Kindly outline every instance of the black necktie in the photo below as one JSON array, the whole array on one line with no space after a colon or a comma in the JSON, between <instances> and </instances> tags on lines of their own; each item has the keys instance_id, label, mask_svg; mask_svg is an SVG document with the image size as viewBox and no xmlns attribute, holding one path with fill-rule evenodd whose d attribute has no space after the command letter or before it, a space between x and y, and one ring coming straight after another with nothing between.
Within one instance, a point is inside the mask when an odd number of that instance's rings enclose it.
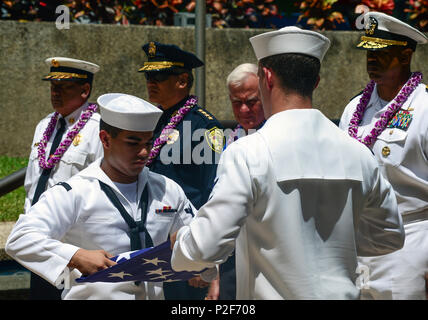
<instances>
[{"instance_id":1,"label":"black necktie","mask_svg":"<svg viewBox=\"0 0 428 320\"><path fill-rule=\"evenodd\" d=\"M142 249L140 234L141 233L143 234L145 247L153 247L153 242L147 230L145 225L147 217L148 201L148 192L147 183L142 193L139 207L141 208L141 221L136 221L131 217L123 206L111 187L104 183L99 181L100 186L110 200L113 204L118 210L130 229L130 241L131 251L138 250Z\"/></svg>"},{"instance_id":2,"label":"black necktie","mask_svg":"<svg viewBox=\"0 0 428 320\"><path fill-rule=\"evenodd\" d=\"M46 189L48 179L49 179L52 168L48 168L50 169L43 169L42 173L39 179L33 199L32 204L33 205L38 201L40 196ZM55 152L61 141L66 128L66 123L63 117L59 118L59 127L53 141L49 156L53 154Z\"/></svg>"}]
</instances>

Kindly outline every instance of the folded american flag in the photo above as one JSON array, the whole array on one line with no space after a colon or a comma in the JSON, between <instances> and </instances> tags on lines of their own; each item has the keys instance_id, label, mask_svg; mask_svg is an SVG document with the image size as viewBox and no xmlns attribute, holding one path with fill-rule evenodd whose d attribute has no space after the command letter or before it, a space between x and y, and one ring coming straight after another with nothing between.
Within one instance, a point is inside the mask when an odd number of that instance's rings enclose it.
<instances>
[{"instance_id":1,"label":"folded american flag","mask_svg":"<svg viewBox=\"0 0 428 320\"><path fill-rule=\"evenodd\" d=\"M170 241L168 240L160 245L153 247L140 250L123 253L110 259L118 264L88 276L83 276L77 279L76 282L113 282L136 281L159 282L168 282L188 280L200 274L205 270L194 272L177 272L173 271L170 263L172 253Z\"/></svg>"}]
</instances>

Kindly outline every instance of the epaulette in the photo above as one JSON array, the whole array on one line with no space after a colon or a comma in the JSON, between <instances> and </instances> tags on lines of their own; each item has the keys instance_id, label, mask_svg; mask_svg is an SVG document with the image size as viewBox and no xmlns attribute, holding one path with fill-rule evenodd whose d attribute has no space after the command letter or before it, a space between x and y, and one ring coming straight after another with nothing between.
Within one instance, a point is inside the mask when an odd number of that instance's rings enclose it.
<instances>
[{"instance_id":1,"label":"epaulette","mask_svg":"<svg viewBox=\"0 0 428 320\"><path fill-rule=\"evenodd\" d=\"M196 111L203 115L209 120L214 120L214 118L210 113L205 110L201 108L200 108Z\"/></svg>"},{"instance_id":2,"label":"epaulette","mask_svg":"<svg viewBox=\"0 0 428 320\"><path fill-rule=\"evenodd\" d=\"M428 85L426 85L426 92L428 92Z\"/></svg>"},{"instance_id":3,"label":"epaulette","mask_svg":"<svg viewBox=\"0 0 428 320\"><path fill-rule=\"evenodd\" d=\"M68 191L72 190L72 188L68 183L64 182L60 182L55 185L58 185L63 187Z\"/></svg>"},{"instance_id":4,"label":"epaulette","mask_svg":"<svg viewBox=\"0 0 428 320\"><path fill-rule=\"evenodd\" d=\"M351 101L355 98L360 95L365 91L363 90L361 91L350 99L349 101Z\"/></svg>"}]
</instances>

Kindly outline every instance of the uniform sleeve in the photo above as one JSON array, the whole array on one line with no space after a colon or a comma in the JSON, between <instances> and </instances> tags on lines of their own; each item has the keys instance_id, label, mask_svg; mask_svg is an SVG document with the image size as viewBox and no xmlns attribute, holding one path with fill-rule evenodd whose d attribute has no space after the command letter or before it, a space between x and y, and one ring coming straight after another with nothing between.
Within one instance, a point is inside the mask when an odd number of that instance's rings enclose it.
<instances>
[{"instance_id":1,"label":"uniform sleeve","mask_svg":"<svg viewBox=\"0 0 428 320\"><path fill-rule=\"evenodd\" d=\"M224 145L224 137L222 128L221 124L216 121L209 121L203 124L203 128L205 129L205 134L202 138L203 141L199 142L200 144L205 146L204 151L209 154L202 157L207 160L203 162L200 166L202 179L203 179L202 184L204 187L202 191L201 205L206 203L212 190L217 171L217 167Z\"/></svg>"},{"instance_id":2,"label":"uniform sleeve","mask_svg":"<svg viewBox=\"0 0 428 320\"><path fill-rule=\"evenodd\" d=\"M8 238L6 245L6 251L8 255L27 268L53 284L63 272L72 257L79 248L72 245L63 243L60 241L76 220L76 216L74 208L73 192L70 192L61 186L55 186L43 193L38 202L25 214L21 214L17 222Z\"/></svg>"},{"instance_id":3,"label":"uniform sleeve","mask_svg":"<svg viewBox=\"0 0 428 320\"><path fill-rule=\"evenodd\" d=\"M395 193L391 185L381 174L373 158L373 162L368 169L373 173L373 177L368 187L369 192L366 198L363 210L358 223L358 231L356 236L357 246L357 252L359 256L374 256L387 254L402 248L404 244L405 235L401 216L399 213Z\"/></svg>"},{"instance_id":4,"label":"uniform sleeve","mask_svg":"<svg viewBox=\"0 0 428 320\"><path fill-rule=\"evenodd\" d=\"M227 259L234 249L236 239L247 217L247 213L252 211L254 186L251 181L250 174L244 156L237 145L233 144L224 152L218 167L218 180L212 192L210 200L200 208L197 215L188 226L181 228L178 233L171 261L173 267L176 271L189 270L200 270L206 267L212 267L216 264L223 263Z\"/></svg>"},{"instance_id":5,"label":"uniform sleeve","mask_svg":"<svg viewBox=\"0 0 428 320\"><path fill-rule=\"evenodd\" d=\"M184 192L180 186L174 182L177 191L178 197L177 213L173 225L171 229L170 234L174 233L184 226L189 225L197 211L196 209L190 201L186 196Z\"/></svg>"},{"instance_id":6,"label":"uniform sleeve","mask_svg":"<svg viewBox=\"0 0 428 320\"><path fill-rule=\"evenodd\" d=\"M32 143L29 149L30 151L26 172L24 182L24 187L26 192L24 204L24 212L26 212L30 209L33 196L33 194L30 194L33 184L38 182L39 177L35 177L36 175L33 166L32 161L37 161L37 159L32 158L32 153L37 151L35 150L35 144L39 142L40 131L44 129L42 127L43 119L36 127L33 138Z\"/></svg>"}]
</instances>

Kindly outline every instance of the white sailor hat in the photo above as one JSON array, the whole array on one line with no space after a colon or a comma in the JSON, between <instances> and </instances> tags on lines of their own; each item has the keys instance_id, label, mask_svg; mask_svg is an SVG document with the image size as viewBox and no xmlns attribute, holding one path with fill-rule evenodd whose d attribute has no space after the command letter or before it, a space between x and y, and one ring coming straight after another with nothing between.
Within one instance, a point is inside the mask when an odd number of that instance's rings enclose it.
<instances>
[{"instance_id":1,"label":"white sailor hat","mask_svg":"<svg viewBox=\"0 0 428 320\"><path fill-rule=\"evenodd\" d=\"M286 53L298 53L312 56L322 61L322 60L330 45L330 40L326 37L317 32L302 29L292 26L290 27L285 27L276 31L268 32L249 38L255 52L257 59L260 60L266 57Z\"/></svg>"},{"instance_id":2,"label":"white sailor hat","mask_svg":"<svg viewBox=\"0 0 428 320\"><path fill-rule=\"evenodd\" d=\"M71 58L61 57L52 57L45 60L45 62L50 68L50 73L41 80L65 80L72 81L85 80L92 83L93 75L99 71L100 67L93 63L81 60Z\"/></svg>"},{"instance_id":3,"label":"white sailor hat","mask_svg":"<svg viewBox=\"0 0 428 320\"><path fill-rule=\"evenodd\" d=\"M101 118L103 121L111 126L121 129L131 131L145 132L154 130L160 117L163 112L160 109L146 101L137 97L131 95L119 93L109 93L100 96L97 100L100 107Z\"/></svg>"},{"instance_id":4,"label":"white sailor hat","mask_svg":"<svg viewBox=\"0 0 428 320\"><path fill-rule=\"evenodd\" d=\"M393 17L383 13L377 12L367 12L363 17L364 21L365 35L361 37L360 41L356 48L368 50L380 50L385 49L391 46L397 46L408 47L415 51L417 44L423 44L427 43L427 37L421 32L407 24Z\"/></svg>"}]
</instances>

